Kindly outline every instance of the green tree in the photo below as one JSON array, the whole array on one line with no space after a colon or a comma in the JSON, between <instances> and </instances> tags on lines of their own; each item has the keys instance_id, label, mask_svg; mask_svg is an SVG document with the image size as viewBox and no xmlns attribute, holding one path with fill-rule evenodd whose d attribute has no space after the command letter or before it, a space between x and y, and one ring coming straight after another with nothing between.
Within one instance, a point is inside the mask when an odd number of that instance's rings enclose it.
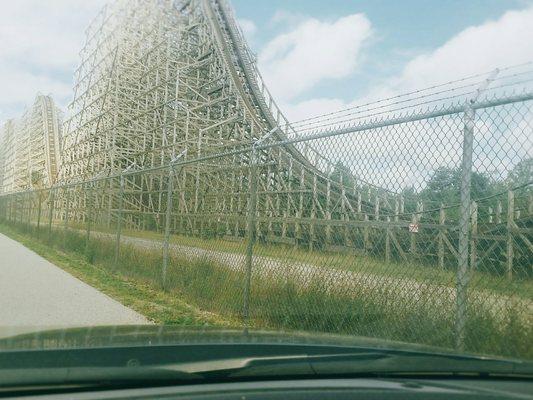
<instances>
[{"instance_id":1,"label":"green tree","mask_svg":"<svg viewBox=\"0 0 533 400\"><path fill-rule=\"evenodd\" d=\"M355 176L351 172L349 168L341 161L337 161L334 166L333 170L331 174L331 180L339 183L342 181L343 185L347 187L353 187L356 182Z\"/></svg>"},{"instance_id":2,"label":"green tree","mask_svg":"<svg viewBox=\"0 0 533 400\"><path fill-rule=\"evenodd\" d=\"M506 180L510 188L530 183L533 179L533 158L529 158L523 160L516 164L514 168L510 172Z\"/></svg>"},{"instance_id":3,"label":"green tree","mask_svg":"<svg viewBox=\"0 0 533 400\"><path fill-rule=\"evenodd\" d=\"M461 168L457 168L439 167L433 174L429 180L426 187L421 192L421 199L423 200L442 203L448 205L458 204L460 202L461 184L462 177ZM474 171L471 178L471 197L473 200L485 197L494 194L495 183L485 174Z\"/></svg>"}]
</instances>

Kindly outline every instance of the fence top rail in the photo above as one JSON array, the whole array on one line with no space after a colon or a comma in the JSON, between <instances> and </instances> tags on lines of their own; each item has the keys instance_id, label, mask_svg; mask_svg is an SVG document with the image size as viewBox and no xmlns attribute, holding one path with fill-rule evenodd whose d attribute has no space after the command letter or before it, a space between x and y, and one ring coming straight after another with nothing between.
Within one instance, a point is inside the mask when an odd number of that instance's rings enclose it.
<instances>
[{"instance_id":1,"label":"fence top rail","mask_svg":"<svg viewBox=\"0 0 533 400\"><path fill-rule=\"evenodd\" d=\"M515 103L533 100L533 92L529 91L524 93L482 100L474 103L456 104L436 109L415 113L407 113L377 120L363 121L357 124L341 127L335 126L328 129L325 128L308 135L303 135L282 141L265 144L257 147L259 149L264 149L277 146L296 143L305 141L309 141L342 135L370 130L396 125L455 114L459 114L465 111L466 107L476 110L490 108Z\"/></svg>"}]
</instances>

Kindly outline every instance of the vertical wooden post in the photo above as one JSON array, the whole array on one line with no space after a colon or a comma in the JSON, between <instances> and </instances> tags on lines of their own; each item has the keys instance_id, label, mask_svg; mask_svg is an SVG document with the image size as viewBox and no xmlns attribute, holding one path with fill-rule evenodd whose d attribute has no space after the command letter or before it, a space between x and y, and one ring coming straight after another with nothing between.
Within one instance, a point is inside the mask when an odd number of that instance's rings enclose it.
<instances>
[{"instance_id":1,"label":"vertical wooden post","mask_svg":"<svg viewBox=\"0 0 533 400\"><path fill-rule=\"evenodd\" d=\"M417 233L411 232L410 233L410 253L414 255L417 251L416 234ZM416 214L412 214L411 221L411 222L413 225L417 223L417 218Z\"/></svg>"},{"instance_id":2,"label":"vertical wooden post","mask_svg":"<svg viewBox=\"0 0 533 400\"><path fill-rule=\"evenodd\" d=\"M501 200L498 200L496 211L496 224L501 224L502 220L501 221L502 209L502 204Z\"/></svg>"},{"instance_id":3,"label":"vertical wooden post","mask_svg":"<svg viewBox=\"0 0 533 400\"><path fill-rule=\"evenodd\" d=\"M513 274L513 259L514 255L513 240L513 236L512 232L514 227L514 192L510 190L508 192L508 204L507 227L507 276L511 281Z\"/></svg>"},{"instance_id":4,"label":"vertical wooden post","mask_svg":"<svg viewBox=\"0 0 533 400\"><path fill-rule=\"evenodd\" d=\"M439 223L440 227L438 239L438 264L440 269L444 269L444 255L445 257L444 248L444 239L447 232L444 227L446 218L445 211L443 204L441 204L439 214Z\"/></svg>"},{"instance_id":5,"label":"vertical wooden post","mask_svg":"<svg viewBox=\"0 0 533 400\"><path fill-rule=\"evenodd\" d=\"M472 271L476 269L477 255L477 244L478 222L478 207L477 203L473 200L471 207L471 233L470 250L471 254L470 259L470 270Z\"/></svg>"},{"instance_id":6,"label":"vertical wooden post","mask_svg":"<svg viewBox=\"0 0 533 400\"><path fill-rule=\"evenodd\" d=\"M418 225L421 219L423 210L423 205L422 201L417 203L416 213L412 215L412 224ZM417 248L417 233L415 232L411 232L410 237L410 251L412 254L416 254L418 249Z\"/></svg>"}]
</instances>

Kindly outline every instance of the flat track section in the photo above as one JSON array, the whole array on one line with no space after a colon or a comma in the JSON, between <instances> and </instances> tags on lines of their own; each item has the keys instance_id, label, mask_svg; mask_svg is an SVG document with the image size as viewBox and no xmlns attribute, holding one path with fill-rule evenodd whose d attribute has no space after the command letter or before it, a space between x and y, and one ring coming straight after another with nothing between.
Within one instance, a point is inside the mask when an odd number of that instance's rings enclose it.
<instances>
[{"instance_id":1,"label":"flat track section","mask_svg":"<svg viewBox=\"0 0 533 400\"><path fill-rule=\"evenodd\" d=\"M0 336L40 329L82 326L146 324L150 323L146 318L79 280L7 236L0 234Z\"/></svg>"}]
</instances>

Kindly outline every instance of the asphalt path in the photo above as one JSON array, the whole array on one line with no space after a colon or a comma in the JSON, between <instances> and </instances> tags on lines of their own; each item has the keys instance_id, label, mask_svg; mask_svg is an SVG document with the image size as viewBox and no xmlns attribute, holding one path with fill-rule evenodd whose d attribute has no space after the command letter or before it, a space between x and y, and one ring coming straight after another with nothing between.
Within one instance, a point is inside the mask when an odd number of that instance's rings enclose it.
<instances>
[{"instance_id":1,"label":"asphalt path","mask_svg":"<svg viewBox=\"0 0 533 400\"><path fill-rule=\"evenodd\" d=\"M145 324L150 323L146 318L76 278L5 235L0 234L0 336L10 335L15 332L25 332L46 329L108 325Z\"/></svg>"}]
</instances>

